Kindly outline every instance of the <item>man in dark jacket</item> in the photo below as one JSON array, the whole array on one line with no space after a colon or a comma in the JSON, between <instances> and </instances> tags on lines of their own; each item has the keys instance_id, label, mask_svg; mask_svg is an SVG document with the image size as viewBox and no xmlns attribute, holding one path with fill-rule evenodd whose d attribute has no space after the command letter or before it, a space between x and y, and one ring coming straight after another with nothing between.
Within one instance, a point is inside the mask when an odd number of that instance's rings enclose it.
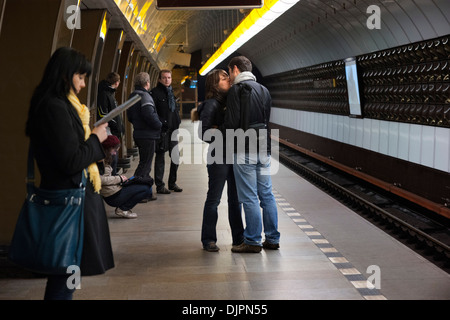
<instances>
[{"instance_id":1,"label":"man in dark jacket","mask_svg":"<svg viewBox=\"0 0 450 320\"><path fill-rule=\"evenodd\" d=\"M117 107L117 103L115 97L115 93L120 83L120 74L112 72L107 75L106 79L101 81L98 86L97 107L97 120L101 119L107 114ZM120 140L124 133L124 126L122 117L121 113L113 119L108 122L108 127L112 135L116 136ZM116 154L113 159L111 165L113 169L113 174L116 174L118 159L118 154Z\"/></svg>"},{"instance_id":2,"label":"man in dark jacket","mask_svg":"<svg viewBox=\"0 0 450 320\"><path fill-rule=\"evenodd\" d=\"M127 110L128 119L134 126L133 137L139 151L139 163L135 171L135 176L145 177L149 177L151 169L152 161L155 150L155 144L157 139L159 139L162 125L155 108L154 102L148 91L150 87L150 81L149 74L145 72L141 72L135 76L135 91L128 97L130 98L136 95L141 95L141 100Z\"/></svg>"},{"instance_id":3,"label":"man in dark jacket","mask_svg":"<svg viewBox=\"0 0 450 320\"><path fill-rule=\"evenodd\" d=\"M157 193L169 194L171 190L176 192L180 192L183 190L176 184L178 165L171 160L170 171L168 181L168 190L165 186L163 180L165 164L165 154L168 150L171 157L173 152L178 152L178 141L172 141L171 138L174 131L178 129L181 122L179 114L179 109L174 97L173 90L171 85L172 81L172 74L170 70L161 70L159 74L159 81L156 87L152 89L151 93L156 105L157 112L162 123L161 136L156 146L155 163L155 184L157 189Z\"/></svg>"},{"instance_id":4,"label":"man in dark jacket","mask_svg":"<svg viewBox=\"0 0 450 320\"><path fill-rule=\"evenodd\" d=\"M239 201L244 207L246 226L244 233L244 243L232 247L231 252L250 252L257 253L261 251L261 247L275 250L279 248L278 216L276 203L272 190L272 185L270 173L270 140L267 139L271 105L272 103L269 91L263 86L256 82L256 78L252 73L252 64L245 56L239 56L231 59L228 65L229 73L233 85L228 92L226 113L224 125L225 129L233 129L238 142L243 143L245 140L239 132L243 132L250 137L248 140L249 146L243 149L241 145L234 149L234 158L233 169L235 177ZM263 221L266 240L262 243L262 232ZM263 217L261 217L261 207L263 211Z\"/></svg>"},{"instance_id":5,"label":"man in dark jacket","mask_svg":"<svg viewBox=\"0 0 450 320\"><path fill-rule=\"evenodd\" d=\"M120 74L113 72L108 74L105 80L103 80L99 83L98 90L97 102L98 120L102 118L107 114L117 107L117 103L115 98L115 94L116 90L120 83ZM122 118L120 114L108 122L108 128L110 128L112 134L120 139L124 133L124 127Z\"/></svg>"}]
</instances>

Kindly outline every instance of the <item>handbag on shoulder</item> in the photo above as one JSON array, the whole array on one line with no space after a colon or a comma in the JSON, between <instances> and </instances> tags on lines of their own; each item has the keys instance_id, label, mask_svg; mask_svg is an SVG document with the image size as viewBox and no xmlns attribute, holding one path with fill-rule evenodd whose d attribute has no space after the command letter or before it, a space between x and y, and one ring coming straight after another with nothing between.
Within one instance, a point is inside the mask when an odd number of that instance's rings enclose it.
<instances>
[{"instance_id":1,"label":"handbag on shoulder","mask_svg":"<svg viewBox=\"0 0 450 320\"><path fill-rule=\"evenodd\" d=\"M86 169L82 173L82 180L78 189L47 190L36 187L34 183L34 158L30 144L28 159L27 186L27 195L20 212L8 254L9 260L23 268L36 273L45 274L67 274L67 267L74 265L80 266L83 244L84 220L84 206L86 179Z\"/></svg>"}]
</instances>

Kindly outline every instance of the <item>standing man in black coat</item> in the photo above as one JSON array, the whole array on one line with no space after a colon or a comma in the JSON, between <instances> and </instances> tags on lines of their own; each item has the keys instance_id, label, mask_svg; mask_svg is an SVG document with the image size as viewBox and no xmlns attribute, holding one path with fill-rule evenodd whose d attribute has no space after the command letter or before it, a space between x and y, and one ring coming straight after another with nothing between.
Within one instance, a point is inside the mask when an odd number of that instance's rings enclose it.
<instances>
[{"instance_id":1,"label":"standing man in black coat","mask_svg":"<svg viewBox=\"0 0 450 320\"><path fill-rule=\"evenodd\" d=\"M135 91L128 97L131 98L136 95L140 96L141 100L127 110L128 119L133 125L133 137L139 151L139 163L133 175L143 177L149 177L153 157L155 150L155 146L156 140L160 138L161 122L156 111L154 102L148 90L150 89L150 81L149 74L145 72L141 72L135 76Z\"/></svg>"},{"instance_id":2,"label":"standing man in black coat","mask_svg":"<svg viewBox=\"0 0 450 320\"><path fill-rule=\"evenodd\" d=\"M151 90L151 93L155 102L157 112L162 123L161 136L159 141L157 142L155 158L155 182L157 190L157 193L166 194L170 194L170 190L177 192L181 192L183 190L176 184L178 165L171 160L170 171L168 181L168 190L165 186L163 180L165 164L165 152L169 151L171 157L173 152L178 152L178 141L172 141L171 138L173 132L178 129L181 122L178 105L177 105L171 84L172 82L172 74L170 70L161 70L159 74L159 81L156 87Z\"/></svg>"},{"instance_id":3,"label":"standing man in black coat","mask_svg":"<svg viewBox=\"0 0 450 320\"><path fill-rule=\"evenodd\" d=\"M239 139L235 144L242 143L244 148L235 148L233 168L239 201L243 204L246 226L244 232L244 243L232 247L231 251L239 253L259 253L263 247L269 250L277 250L279 246L280 234L278 230L278 214L276 202L272 191L271 168L271 153L269 123L272 99L267 88L257 82L252 72L252 62L244 56L237 56L232 58L228 64L230 80L234 83L227 95L227 107L224 122L224 128L236 130L241 129L247 133L254 133L254 139L248 139L248 143L243 139ZM266 239L262 242L263 225ZM235 140L227 140L231 142Z\"/></svg>"},{"instance_id":4,"label":"standing man in black coat","mask_svg":"<svg viewBox=\"0 0 450 320\"><path fill-rule=\"evenodd\" d=\"M117 107L117 103L115 97L115 93L120 83L120 76L117 72L112 72L107 75L106 79L101 81L98 86L97 107L97 120L101 119L107 114ZM122 117L121 113L107 123L110 130L111 134L115 136L121 140L124 133L124 126ZM112 173L114 175L116 174L118 159L118 152L114 157L111 165L113 170Z\"/></svg>"}]
</instances>

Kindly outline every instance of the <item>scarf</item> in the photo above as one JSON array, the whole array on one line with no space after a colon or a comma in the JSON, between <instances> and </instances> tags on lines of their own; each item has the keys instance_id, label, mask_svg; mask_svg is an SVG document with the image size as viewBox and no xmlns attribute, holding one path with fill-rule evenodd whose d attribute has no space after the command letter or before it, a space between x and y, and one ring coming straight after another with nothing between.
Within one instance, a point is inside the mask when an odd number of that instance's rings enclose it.
<instances>
[{"instance_id":1,"label":"scarf","mask_svg":"<svg viewBox=\"0 0 450 320\"><path fill-rule=\"evenodd\" d=\"M172 88L171 86L167 87L166 88L168 95L168 100L169 108L173 113L175 110L175 99Z\"/></svg>"},{"instance_id":2,"label":"scarf","mask_svg":"<svg viewBox=\"0 0 450 320\"><path fill-rule=\"evenodd\" d=\"M89 138L91 133L90 124L90 116L89 109L83 104L81 104L77 96L72 89L71 89L67 97L70 102L77 112L81 120L85 134L85 141ZM96 163L95 162L88 165L88 171L90 179L94 187L95 192L99 194L101 187L101 183L99 171Z\"/></svg>"},{"instance_id":3,"label":"scarf","mask_svg":"<svg viewBox=\"0 0 450 320\"><path fill-rule=\"evenodd\" d=\"M250 72L248 71L244 71L240 73L235 77L233 84L235 84L239 83L243 81L250 80L256 81L256 77Z\"/></svg>"}]
</instances>

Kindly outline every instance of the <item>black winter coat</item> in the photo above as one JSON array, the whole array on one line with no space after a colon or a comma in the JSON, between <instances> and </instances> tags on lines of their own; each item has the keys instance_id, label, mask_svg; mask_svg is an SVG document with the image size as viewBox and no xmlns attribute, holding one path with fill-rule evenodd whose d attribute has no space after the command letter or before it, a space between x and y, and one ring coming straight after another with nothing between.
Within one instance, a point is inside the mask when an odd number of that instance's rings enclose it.
<instances>
[{"instance_id":1,"label":"black winter coat","mask_svg":"<svg viewBox=\"0 0 450 320\"><path fill-rule=\"evenodd\" d=\"M77 112L67 99L53 98L46 102L43 102L30 122L30 140L41 177L41 187L47 189L60 189L75 188L79 186L83 169L87 168L90 164L103 159L105 155L101 144L94 133L85 142L83 126ZM107 270L114 267L114 263L107 218L102 198L99 194L95 193L92 184L88 182L86 188L86 195L84 213L84 241L81 268L82 275L91 275L103 273Z\"/></svg>"},{"instance_id":2,"label":"black winter coat","mask_svg":"<svg viewBox=\"0 0 450 320\"><path fill-rule=\"evenodd\" d=\"M199 138L208 143L212 143L215 141L216 137L210 137L213 139L211 140L203 135L210 129L220 131L219 127L223 125L225 114L225 104L221 103L215 99L208 99L198 106L199 119L201 122L201 127L199 127ZM222 134L223 152L223 157L225 160L226 154L226 147L225 134ZM212 156L216 156L215 149L208 151ZM215 135L218 133L214 132L210 133ZM216 141L214 148L218 146ZM214 146L211 144L209 148Z\"/></svg>"},{"instance_id":3,"label":"black winter coat","mask_svg":"<svg viewBox=\"0 0 450 320\"><path fill-rule=\"evenodd\" d=\"M271 149L269 124L272 101L270 94L267 88L255 81L251 80L246 80L233 85L228 92L227 99L227 106L224 124L221 128L222 132L228 129L240 129L246 130L253 125L260 124L265 124L265 128L267 129L267 151L270 155ZM247 101L243 101L241 95L241 91L244 84L251 88L250 95ZM244 113L248 117L245 119L241 118ZM246 110L241 109L245 106Z\"/></svg>"},{"instance_id":4,"label":"black winter coat","mask_svg":"<svg viewBox=\"0 0 450 320\"><path fill-rule=\"evenodd\" d=\"M157 112L159 117L162 124L162 133L167 131L171 132L179 128L181 121L179 113L179 106L176 102L176 107L174 112L170 111L168 99L168 95L166 87L162 83L158 82L157 86L151 90L151 94L154 100L156 107Z\"/></svg>"},{"instance_id":5,"label":"black winter coat","mask_svg":"<svg viewBox=\"0 0 450 320\"><path fill-rule=\"evenodd\" d=\"M101 119L104 116L110 112L117 107L115 96L116 89L111 88L110 84L106 80L102 80L99 84L98 88L97 105L97 120ZM112 134L120 138L124 133L124 126L122 117L119 113L113 120L108 121L108 126L110 129Z\"/></svg>"},{"instance_id":6,"label":"black winter coat","mask_svg":"<svg viewBox=\"0 0 450 320\"><path fill-rule=\"evenodd\" d=\"M224 108L225 106L221 104L215 99L208 99L198 106L197 110L202 126L198 129L202 131L199 134L200 138L206 142L211 142L203 139L203 135L207 130L212 128L216 128L221 125L224 121L225 112Z\"/></svg>"},{"instance_id":7,"label":"black winter coat","mask_svg":"<svg viewBox=\"0 0 450 320\"><path fill-rule=\"evenodd\" d=\"M270 111L272 103L271 97L269 91L262 85L255 81L247 80L237 84L233 85L228 92L227 101L227 110L225 120L225 128L230 129L235 129L247 127L252 124L261 123L268 125L270 117ZM252 88L249 104L250 109L248 113L248 123L244 124L242 123L241 114L241 105L240 96L241 84L246 84Z\"/></svg>"}]
</instances>

